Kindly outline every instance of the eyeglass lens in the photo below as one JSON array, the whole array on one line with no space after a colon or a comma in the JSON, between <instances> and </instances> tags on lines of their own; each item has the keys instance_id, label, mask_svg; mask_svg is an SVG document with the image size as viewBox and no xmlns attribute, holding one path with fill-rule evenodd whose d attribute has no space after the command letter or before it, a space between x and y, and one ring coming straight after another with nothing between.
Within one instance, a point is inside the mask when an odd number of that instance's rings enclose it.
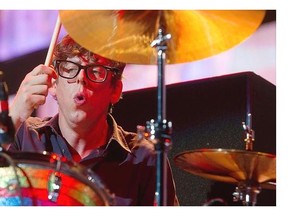
<instances>
[{"instance_id":1,"label":"eyeglass lens","mask_svg":"<svg viewBox=\"0 0 288 216\"><path fill-rule=\"evenodd\" d=\"M62 77L70 79L74 78L77 76L81 69L84 69L89 79L93 81L100 82L104 81L106 77L107 73L107 72L106 68L100 65L96 66L98 65L85 66L79 65L75 63L67 61L61 61L62 62L59 62L58 70L59 68L59 73Z\"/></svg>"}]
</instances>

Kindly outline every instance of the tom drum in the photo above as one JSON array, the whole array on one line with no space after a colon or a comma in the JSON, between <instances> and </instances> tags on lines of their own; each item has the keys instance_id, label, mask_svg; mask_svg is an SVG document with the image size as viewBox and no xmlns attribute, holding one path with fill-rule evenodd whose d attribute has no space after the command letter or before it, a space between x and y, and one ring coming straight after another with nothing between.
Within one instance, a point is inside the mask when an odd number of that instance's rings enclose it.
<instances>
[{"instance_id":1,"label":"tom drum","mask_svg":"<svg viewBox=\"0 0 288 216\"><path fill-rule=\"evenodd\" d=\"M0 206L108 206L113 205L114 197L105 186L97 175L90 170L85 168L79 164L67 160L54 154L50 154L46 152L41 153L19 152L15 153L9 152L0 152Z\"/></svg>"}]
</instances>

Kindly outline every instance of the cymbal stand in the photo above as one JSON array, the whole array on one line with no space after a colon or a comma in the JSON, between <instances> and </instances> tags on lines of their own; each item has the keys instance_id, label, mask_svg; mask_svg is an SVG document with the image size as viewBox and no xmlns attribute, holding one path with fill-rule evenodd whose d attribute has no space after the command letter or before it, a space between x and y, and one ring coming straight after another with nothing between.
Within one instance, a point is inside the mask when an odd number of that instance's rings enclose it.
<instances>
[{"instance_id":1,"label":"cymbal stand","mask_svg":"<svg viewBox=\"0 0 288 216\"><path fill-rule=\"evenodd\" d=\"M239 182L233 194L233 200L236 201L242 201L243 205L248 206L252 206L256 205L257 200L257 196L261 191L261 186L257 182L249 180ZM246 134L246 138L244 139L245 143L245 148L248 152L253 150L253 143L255 139L255 134L253 129L252 131L252 117L251 113L247 113L247 124L244 122L242 122L243 128Z\"/></svg>"},{"instance_id":2,"label":"cymbal stand","mask_svg":"<svg viewBox=\"0 0 288 216\"><path fill-rule=\"evenodd\" d=\"M245 206L255 206L257 202L257 196L261 191L261 187L259 184L259 183L247 180L248 181L243 181L238 183L238 185L233 193L233 201L237 202L238 201L242 201L242 204Z\"/></svg>"},{"instance_id":3,"label":"cymbal stand","mask_svg":"<svg viewBox=\"0 0 288 216\"><path fill-rule=\"evenodd\" d=\"M247 116L247 126L244 121L243 123L242 121L243 129L244 129L246 134L246 138L244 139L245 143L245 149L248 151L252 151L253 149L253 143L255 140L255 133L253 129L252 131L252 117L251 113L248 113Z\"/></svg>"},{"instance_id":4,"label":"cymbal stand","mask_svg":"<svg viewBox=\"0 0 288 216\"><path fill-rule=\"evenodd\" d=\"M156 163L156 182L155 201L154 205L159 206L167 206L167 163L166 158L168 150L171 148L171 141L172 123L166 120L166 97L165 74L164 72L165 66L166 53L165 52L167 48L166 41L170 39L172 35L168 34L164 35L163 29L159 29L157 38L151 43L151 47L156 47L157 51L158 80L157 103L157 119L156 123L153 119L145 124L147 124L147 129L151 135L151 139L154 144L157 156Z\"/></svg>"}]
</instances>

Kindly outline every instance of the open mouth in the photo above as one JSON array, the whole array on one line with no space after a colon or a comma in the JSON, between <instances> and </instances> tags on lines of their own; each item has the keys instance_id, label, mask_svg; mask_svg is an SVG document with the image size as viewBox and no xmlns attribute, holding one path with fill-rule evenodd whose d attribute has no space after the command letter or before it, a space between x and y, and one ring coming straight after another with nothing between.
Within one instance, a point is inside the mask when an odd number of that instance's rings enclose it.
<instances>
[{"instance_id":1,"label":"open mouth","mask_svg":"<svg viewBox=\"0 0 288 216\"><path fill-rule=\"evenodd\" d=\"M77 93L74 97L74 101L77 105L81 105L85 103L86 102L86 98L84 94L82 93Z\"/></svg>"}]
</instances>

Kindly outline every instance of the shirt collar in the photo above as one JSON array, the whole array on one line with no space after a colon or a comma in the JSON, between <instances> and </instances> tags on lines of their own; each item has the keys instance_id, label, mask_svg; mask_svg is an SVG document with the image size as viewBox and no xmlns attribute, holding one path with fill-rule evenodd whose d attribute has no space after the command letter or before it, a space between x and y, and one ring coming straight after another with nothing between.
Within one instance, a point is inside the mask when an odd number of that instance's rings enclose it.
<instances>
[{"instance_id":1,"label":"shirt collar","mask_svg":"<svg viewBox=\"0 0 288 216\"><path fill-rule=\"evenodd\" d=\"M107 119L109 127L112 129L112 135L108 143L108 145L114 140L118 143L120 147L130 153L131 153L131 149L130 149L128 144L124 136L125 132L126 133L117 123L111 114L108 114ZM47 120L46 123L38 125L35 129L39 129L40 130L44 128L45 127L50 127L54 133L61 134L61 132L59 128L58 120L59 118L59 114L56 114L54 117L46 119Z\"/></svg>"},{"instance_id":2,"label":"shirt collar","mask_svg":"<svg viewBox=\"0 0 288 216\"><path fill-rule=\"evenodd\" d=\"M131 153L131 151L126 140L124 136L124 133L127 133L119 126L118 125L115 120L111 114L108 114L107 118L108 124L111 128L112 126L112 136L108 143L111 143L112 139L113 140L117 141L121 147L130 153Z\"/></svg>"}]
</instances>

